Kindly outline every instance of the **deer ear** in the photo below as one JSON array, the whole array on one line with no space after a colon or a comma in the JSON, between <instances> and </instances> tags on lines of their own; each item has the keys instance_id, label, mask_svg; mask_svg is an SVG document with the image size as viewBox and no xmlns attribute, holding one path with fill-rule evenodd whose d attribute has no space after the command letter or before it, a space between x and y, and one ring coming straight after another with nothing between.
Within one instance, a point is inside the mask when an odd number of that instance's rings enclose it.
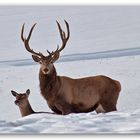
<instances>
[{"instance_id":1,"label":"deer ear","mask_svg":"<svg viewBox=\"0 0 140 140\"><path fill-rule=\"evenodd\" d=\"M53 63L59 58L60 54L58 51L57 53L55 53L52 57L52 63Z\"/></svg>"},{"instance_id":2,"label":"deer ear","mask_svg":"<svg viewBox=\"0 0 140 140\"><path fill-rule=\"evenodd\" d=\"M36 55L32 55L33 60L36 62L40 62L40 58L37 56Z\"/></svg>"},{"instance_id":3,"label":"deer ear","mask_svg":"<svg viewBox=\"0 0 140 140\"><path fill-rule=\"evenodd\" d=\"M18 93L12 90L11 91L12 95L16 97L18 94Z\"/></svg>"},{"instance_id":4,"label":"deer ear","mask_svg":"<svg viewBox=\"0 0 140 140\"><path fill-rule=\"evenodd\" d=\"M30 93L30 89L27 89L26 94L29 95Z\"/></svg>"}]
</instances>

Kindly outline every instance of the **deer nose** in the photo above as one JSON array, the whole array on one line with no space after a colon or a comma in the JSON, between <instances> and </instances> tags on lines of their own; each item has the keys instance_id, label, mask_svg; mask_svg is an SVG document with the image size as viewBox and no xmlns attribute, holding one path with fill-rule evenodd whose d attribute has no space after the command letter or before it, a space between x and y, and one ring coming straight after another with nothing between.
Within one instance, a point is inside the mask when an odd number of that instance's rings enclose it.
<instances>
[{"instance_id":1,"label":"deer nose","mask_svg":"<svg viewBox=\"0 0 140 140\"><path fill-rule=\"evenodd\" d=\"M48 68L44 68L43 71L46 75L49 70Z\"/></svg>"},{"instance_id":2,"label":"deer nose","mask_svg":"<svg viewBox=\"0 0 140 140\"><path fill-rule=\"evenodd\" d=\"M19 102L19 100L16 100L15 103L17 106Z\"/></svg>"}]
</instances>

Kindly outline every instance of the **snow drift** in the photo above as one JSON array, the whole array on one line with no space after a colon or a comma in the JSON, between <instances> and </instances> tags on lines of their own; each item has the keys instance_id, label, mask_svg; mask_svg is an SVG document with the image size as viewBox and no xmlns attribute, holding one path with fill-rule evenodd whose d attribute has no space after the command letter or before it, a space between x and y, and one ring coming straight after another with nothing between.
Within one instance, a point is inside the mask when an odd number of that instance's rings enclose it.
<instances>
[{"instance_id":1,"label":"snow drift","mask_svg":"<svg viewBox=\"0 0 140 140\"><path fill-rule=\"evenodd\" d=\"M84 114L86 113L78 114L71 114L66 116L47 114L38 114L30 115L26 117L19 119L15 121L11 122L0 121L0 132L4 134L10 133L13 134L42 134L46 133L47 134L106 134L132 134L139 133L140 131L140 110L134 110L136 111L128 112L113 112L104 114L100 114L90 113Z\"/></svg>"}]
</instances>

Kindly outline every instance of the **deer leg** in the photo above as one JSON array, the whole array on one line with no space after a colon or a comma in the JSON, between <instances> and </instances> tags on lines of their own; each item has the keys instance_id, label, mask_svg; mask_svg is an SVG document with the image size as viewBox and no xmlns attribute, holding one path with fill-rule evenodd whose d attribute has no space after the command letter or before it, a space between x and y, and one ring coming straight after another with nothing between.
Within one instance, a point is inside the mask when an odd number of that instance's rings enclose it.
<instances>
[{"instance_id":1,"label":"deer leg","mask_svg":"<svg viewBox=\"0 0 140 140\"><path fill-rule=\"evenodd\" d=\"M110 110L107 112L116 111L117 111L116 105L110 105Z\"/></svg>"},{"instance_id":2,"label":"deer leg","mask_svg":"<svg viewBox=\"0 0 140 140\"><path fill-rule=\"evenodd\" d=\"M97 113L105 113L106 112L101 104L98 104L97 108L95 109Z\"/></svg>"},{"instance_id":3,"label":"deer leg","mask_svg":"<svg viewBox=\"0 0 140 140\"><path fill-rule=\"evenodd\" d=\"M113 102L108 102L107 104L107 102L103 104L102 105L103 108L106 112L117 111L116 104L112 103Z\"/></svg>"},{"instance_id":4,"label":"deer leg","mask_svg":"<svg viewBox=\"0 0 140 140\"><path fill-rule=\"evenodd\" d=\"M72 113L72 111L70 105L67 104L63 105L59 104L55 104L55 107L60 111L62 115L67 115L71 113Z\"/></svg>"}]
</instances>

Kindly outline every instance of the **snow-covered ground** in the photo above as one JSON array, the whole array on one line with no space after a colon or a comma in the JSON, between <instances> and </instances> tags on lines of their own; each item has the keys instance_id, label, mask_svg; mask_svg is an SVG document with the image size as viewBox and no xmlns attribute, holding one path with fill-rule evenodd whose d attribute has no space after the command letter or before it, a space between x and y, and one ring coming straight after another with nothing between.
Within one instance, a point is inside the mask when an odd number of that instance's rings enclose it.
<instances>
[{"instance_id":1,"label":"snow-covered ground","mask_svg":"<svg viewBox=\"0 0 140 140\"><path fill-rule=\"evenodd\" d=\"M0 13L0 76L0 133L71 133L140 133L140 67L140 7L138 6L82 6L41 6L0 6ZM38 23L34 30L30 43L30 45L34 50L46 53L46 49L52 50L56 49L57 44L60 44L60 38L55 20L59 20L64 27L64 23L63 19L66 19L70 25L71 37L66 47L61 54L61 57L55 65L59 75L64 75L76 78L101 74L106 75L121 82L122 87L117 106L119 111L103 114L97 114L93 112L85 114L72 114L64 116L45 114L36 114L21 118L18 108L14 103L14 97L10 94L11 89L21 92L23 92L30 87L31 93L29 100L32 106L35 111L51 111L48 107L45 101L40 94L38 84L39 84L38 77L39 65L33 62L30 55L24 48L20 38L20 32L21 26L25 21L25 33L27 34L31 25L36 22Z\"/></svg>"},{"instance_id":2,"label":"snow-covered ground","mask_svg":"<svg viewBox=\"0 0 140 140\"><path fill-rule=\"evenodd\" d=\"M103 133L112 134L134 134L139 133L140 129L140 110L134 110L136 111L124 112L113 112L105 114L98 114L98 115L93 112L92 113L76 114L72 114L65 116L46 114L42 114L30 115L21 119L11 122L0 121L0 132L4 134L10 133L27 134L37 134L42 133L42 134L46 133L53 134L105 134Z\"/></svg>"}]
</instances>

